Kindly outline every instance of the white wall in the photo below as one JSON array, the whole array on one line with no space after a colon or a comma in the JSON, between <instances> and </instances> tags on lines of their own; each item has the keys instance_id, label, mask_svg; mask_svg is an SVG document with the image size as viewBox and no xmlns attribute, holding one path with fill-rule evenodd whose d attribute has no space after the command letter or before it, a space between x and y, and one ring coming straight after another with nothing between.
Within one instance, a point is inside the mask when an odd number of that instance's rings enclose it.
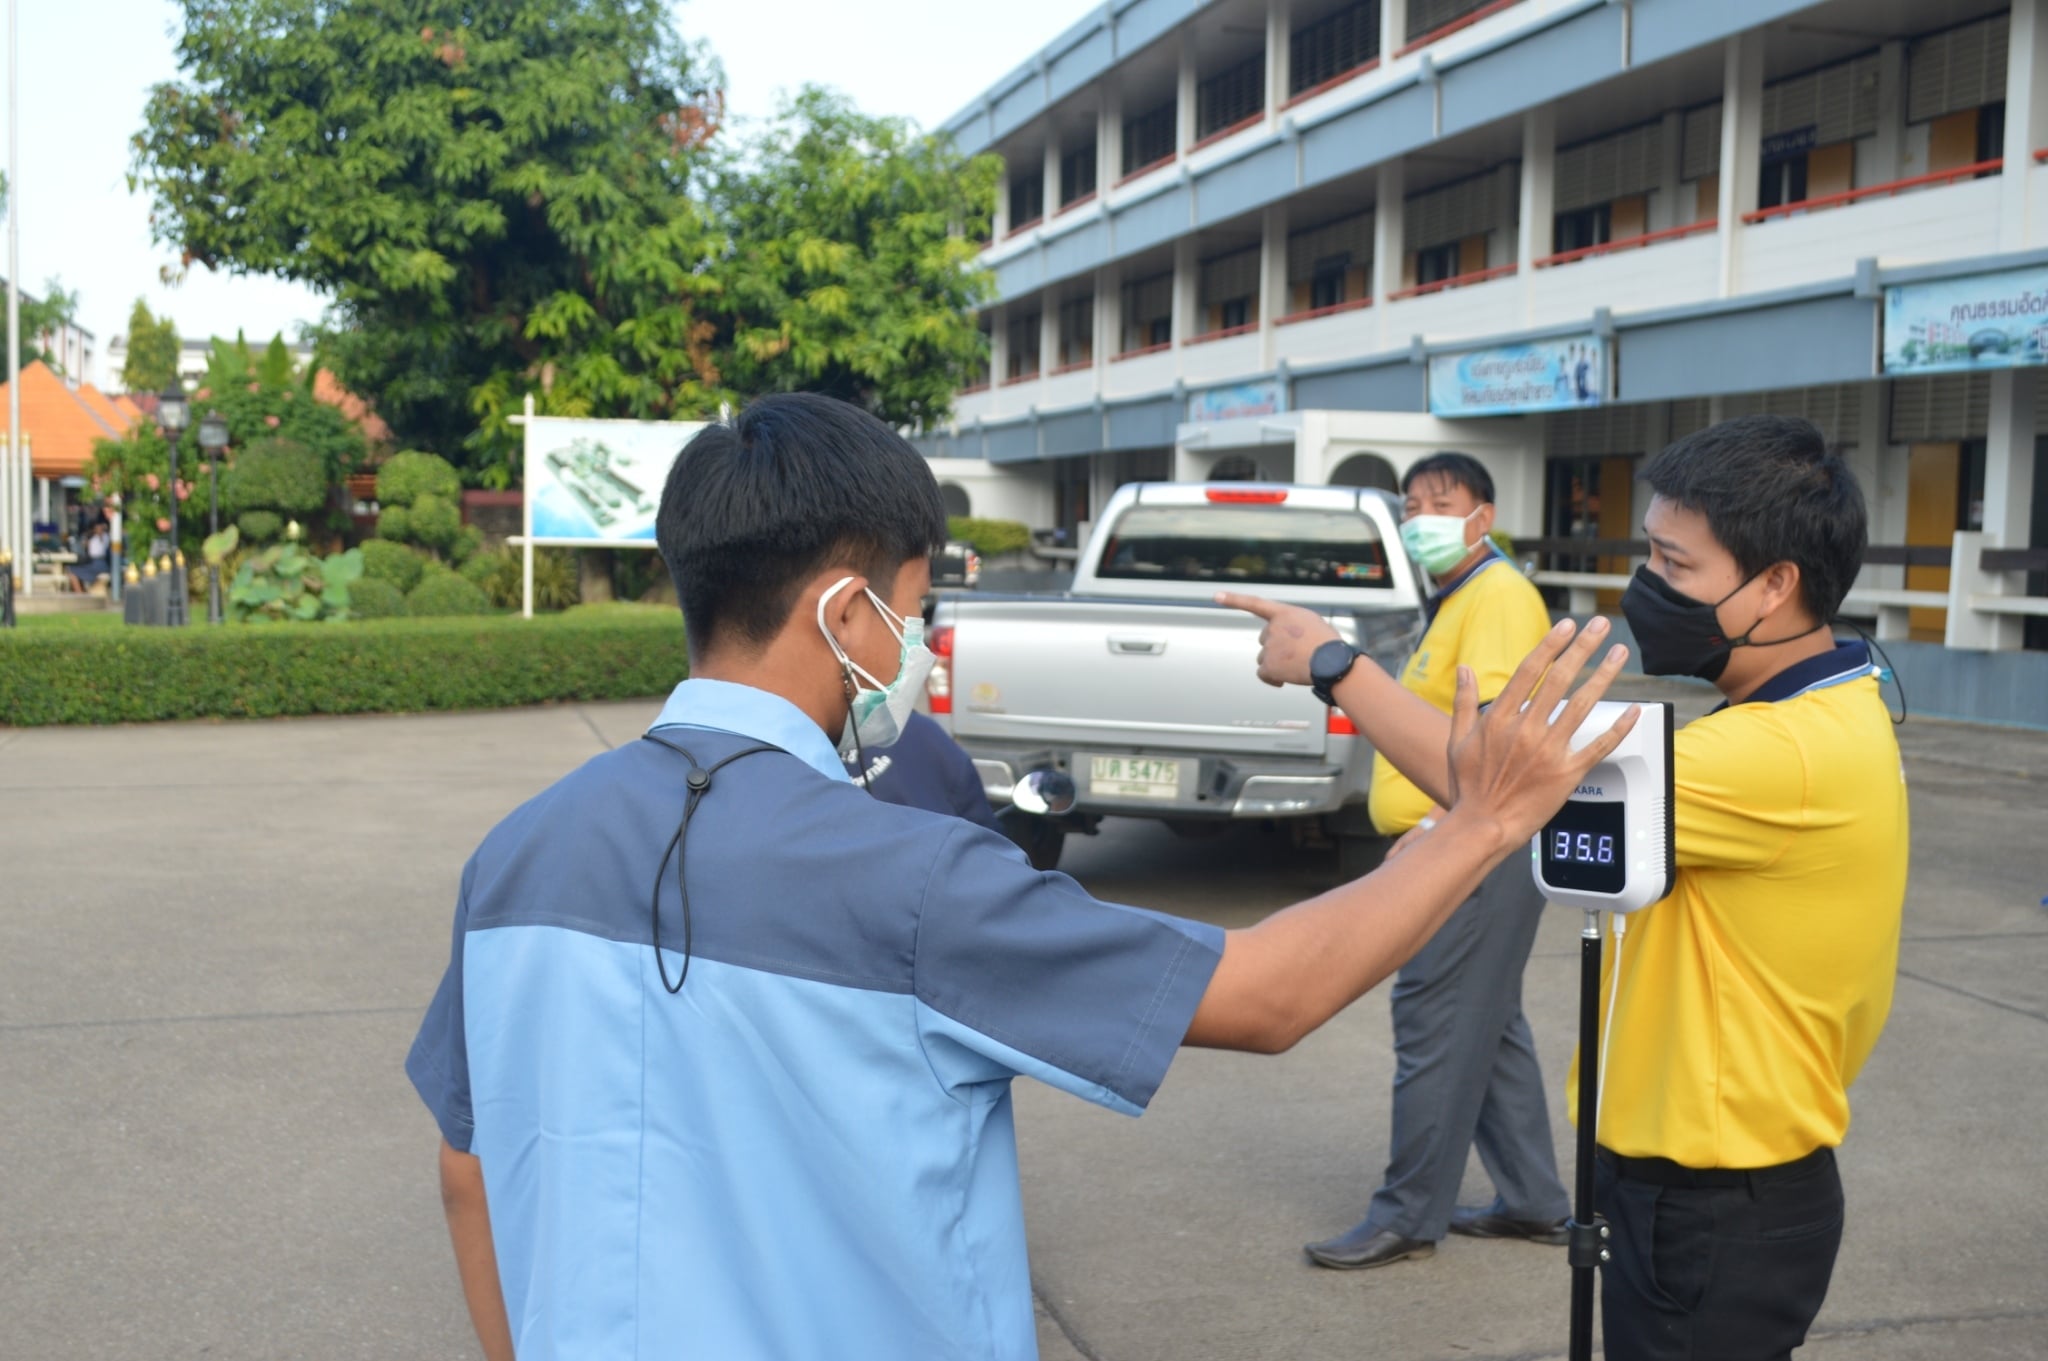
<instances>
[{"instance_id":1,"label":"white wall","mask_svg":"<svg viewBox=\"0 0 2048 1361\"><path fill-rule=\"evenodd\" d=\"M973 517L1017 520L1033 528L1047 527L1053 520L1051 476L1039 466L999 467L981 459L929 459L933 475L941 485L954 484L967 492Z\"/></svg>"}]
</instances>

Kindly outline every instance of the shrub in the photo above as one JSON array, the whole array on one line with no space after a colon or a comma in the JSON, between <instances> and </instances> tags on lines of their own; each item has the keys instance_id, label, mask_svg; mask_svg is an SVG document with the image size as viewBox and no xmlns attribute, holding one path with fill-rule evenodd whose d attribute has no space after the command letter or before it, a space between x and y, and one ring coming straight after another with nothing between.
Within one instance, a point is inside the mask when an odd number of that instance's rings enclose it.
<instances>
[{"instance_id":1,"label":"shrub","mask_svg":"<svg viewBox=\"0 0 2048 1361\"><path fill-rule=\"evenodd\" d=\"M984 557L1023 551L1031 545L1029 527L1018 521L959 517L948 517L948 533L951 538L968 542Z\"/></svg>"},{"instance_id":2,"label":"shrub","mask_svg":"<svg viewBox=\"0 0 2048 1361\"><path fill-rule=\"evenodd\" d=\"M284 520L277 512L266 510L243 511L237 518L235 523L243 539L256 544L267 544L275 541L283 531Z\"/></svg>"},{"instance_id":3,"label":"shrub","mask_svg":"<svg viewBox=\"0 0 2048 1361\"><path fill-rule=\"evenodd\" d=\"M484 539L483 531L474 525L466 525L461 528L448 550L450 562L459 567L471 559L482 550Z\"/></svg>"},{"instance_id":4,"label":"shrub","mask_svg":"<svg viewBox=\"0 0 2048 1361\"><path fill-rule=\"evenodd\" d=\"M458 501L461 490L459 475L451 464L436 455L420 451L405 451L393 455L377 470L376 495L381 506L411 507L421 496L432 495L449 502Z\"/></svg>"},{"instance_id":5,"label":"shrub","mask_svg":"<svg viewBox=\"0 0 2048 1361\"><path fill-rule=\"evenodd\" d=\"M0 631L0 725L125 722L488 708L550 702L637 698L665 694L687 671L681 623L671 611L611 609L591 616L582 611L547 619L399 619L340 623L313 629L260 628L172 629L121 628Z\"/></svg>"},{"instance_id":6,"label":"shrub","mask_svg":"<svg viewBox=\"0 0 2048 1361\"><path fill-rule=\"evenodd\" d=\"M410 514L406 507L397 505L386 505L381 508L377 523L377 536L382 539L402 543L411 539Z\"/></svg>"},{"instance_id":7,"label":"shrub","mask_svg":"<svg viewBox=\"0 0 2048 1361\"><path fill-rule=\"evenodd\" d=\"M462 528L459 508L454 501L434 494L423 494L404 512L407 516L408 541L439 552L452 546Z\"/></svg>"},{"instance_id":8,"label":"shrub","mask_svg":"<svg viewBox=\"0 0 2048 1361\"><path fill-rule=\"evenodd\" d=\"M519 550L508 546L478 554L462 566L461 575L481 588L498 609L520 609L522 601L522 558ZM579 605L581 598L580 582L573 550L541 547L535 551L534 576L534 607L537 612L565 610Z\"/></svg>"},{"instance_id":9,"label":"shrub","mask_svg":"<svg viewBox=\"0 0 2048 1361\"><path fill-rule=\"evenodd\" d=\"M421 582L407 597L408 611L415 617L482 615L491 613L490 600L479 587L444 568L438 572L426 574Z\"/></svg>"},{"instance_id":10,"label":"shrub","mask_svg":"<svg viewBox=\"0 0 2048 1361\"><path fill-rule=\"evenodd\" d=\"M243 559L226 594L230 617L237 622L313 622L347 618L352 603L350 587L360 579L362 571L361 551L352 549L323 559L293 542L270 547Z\"/></svg>"},{"instance_id":11,"label":"shrub","mask_svg":"<svg viewBox=\"0 0 2048 1361\"><path fill-rule=\"evenodd\" d=\"M254 440L239 453L223 478L221 491L224 504L236 511L274 511L283 514L303 514L320 510L327 504L329 492L326 470L320 455L296 441L275 438Z\"/></svg>"},{"instance_id":12,"label":"shrub","mask_svg":"<svg viewBox=\"0 0 2048 1361\"><path fill-rule=\"evenodd\" d=\"M390 585L402 597L418 584L425 566L425 559L414 550L400 543L379 539L372 539L361 544L365 579Z\"/></svg>"},{"instance_id":13,"label":"shrub","mask_svg":"<svg viewBox=\"0 0 2048 1361\"><path fill-rule=\"evenodd\" d=\"M366 577L350 587L350 613L353 618L363 620L407 617L410 612L406 596L390 580Z\"/></svg>"}]
</instances>

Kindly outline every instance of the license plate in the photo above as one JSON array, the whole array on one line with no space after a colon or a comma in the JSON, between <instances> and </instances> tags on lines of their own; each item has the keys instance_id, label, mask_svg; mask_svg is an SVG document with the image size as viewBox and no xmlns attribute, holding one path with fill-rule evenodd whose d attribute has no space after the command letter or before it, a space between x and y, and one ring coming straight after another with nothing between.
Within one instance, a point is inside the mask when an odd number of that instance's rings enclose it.
<instances>
[{"instance_id":1,"label":"license plate","mask_svg":"<svg viewBox=\"0 0 2048 1361\"><path fill-rule=\"evenodd\" d=\"M1091 759L1091 791L1093 795L1121 798L1171 801L1178 797L1180 785L1180 761L1128 756L1098 756Z\"/></svg>"}]
</instances>

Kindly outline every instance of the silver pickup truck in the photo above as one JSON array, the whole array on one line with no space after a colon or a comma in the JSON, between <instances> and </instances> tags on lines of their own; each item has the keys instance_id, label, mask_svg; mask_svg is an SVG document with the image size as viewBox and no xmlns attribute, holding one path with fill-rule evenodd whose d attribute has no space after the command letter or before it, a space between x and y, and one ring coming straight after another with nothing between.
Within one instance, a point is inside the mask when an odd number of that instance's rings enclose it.
<instances>
[{"instance_id":1,"label":"silver pickup truck","mask_svg":"<svg viewBox=\"0 0 2048 1361\"><path fill-rule=\"evenodd\" d=\"M1364 869L1376 851L1365 809L1373 752L1347 721L1301 687L1267 687L1254 675L1259 620L1212 604L1217 590L1244 591L1316 608L1347 638L1391 670L1398 668L1421 627L1422 581L1398 539L1399 501L1379 491L1230 482L1126 485L1111 498L1080 557L1070 592L1060 595L947 595L936 603L930 638L940 661L928 686L931 711L973 758L991 801L1003 808L1018 780L1037 770L1069 774L1077 797L1071 814L1038 827L1033 862L1051 868L1068 830L1092 831L1102 815L1162 819L1183 835L1203 835L1234 819L1285 820L1304 842L1336 841L1340 874Z\"/></svg>"}]
</instances>

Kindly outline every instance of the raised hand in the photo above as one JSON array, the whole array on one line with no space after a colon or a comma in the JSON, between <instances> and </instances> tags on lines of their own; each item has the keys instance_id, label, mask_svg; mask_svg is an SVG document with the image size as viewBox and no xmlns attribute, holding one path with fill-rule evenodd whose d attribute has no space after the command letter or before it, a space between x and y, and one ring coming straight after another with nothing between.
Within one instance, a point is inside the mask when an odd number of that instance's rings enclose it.
<instances>
[{"instance_id":1,"label":"raised hand","mask_svg":"<svg viewBox=\"0 0 2048 1361\"><path fill-rule=\"evenodd\" d=\"M1325 618L1311 610L1253 595L1228 592L1217 593L1215 603L1248 612L1266 621L1261 633L1257 669L1259 679L1272 686L1310 685L1309 665L1312 655L1321 644L1340 638L1336 630Z\"/></svg>"},{"instance_id":2,"label":"raised hand","mask_svg":"<svg viewBox=\"0 0 2048 1361\"><path fill-rule=\"evenodd\" d=\"M1555 813L1583 777L1614 750L1636 723L1640 710L1632 705L1605 733L1576 752L1571 741L1595 703L1600 700L1628 657L1626 647L1612 646L1592 676L1559 708L1559 703L1607 633L1603 626L1579 632L1568 619L1557 625L1520 665L1500 695L1481 715L1475 678L1467 667L1458 668L1449 755L1453 807L1497 819L1510 843L1528 839Z\"/></svg>"}]
</instances>

